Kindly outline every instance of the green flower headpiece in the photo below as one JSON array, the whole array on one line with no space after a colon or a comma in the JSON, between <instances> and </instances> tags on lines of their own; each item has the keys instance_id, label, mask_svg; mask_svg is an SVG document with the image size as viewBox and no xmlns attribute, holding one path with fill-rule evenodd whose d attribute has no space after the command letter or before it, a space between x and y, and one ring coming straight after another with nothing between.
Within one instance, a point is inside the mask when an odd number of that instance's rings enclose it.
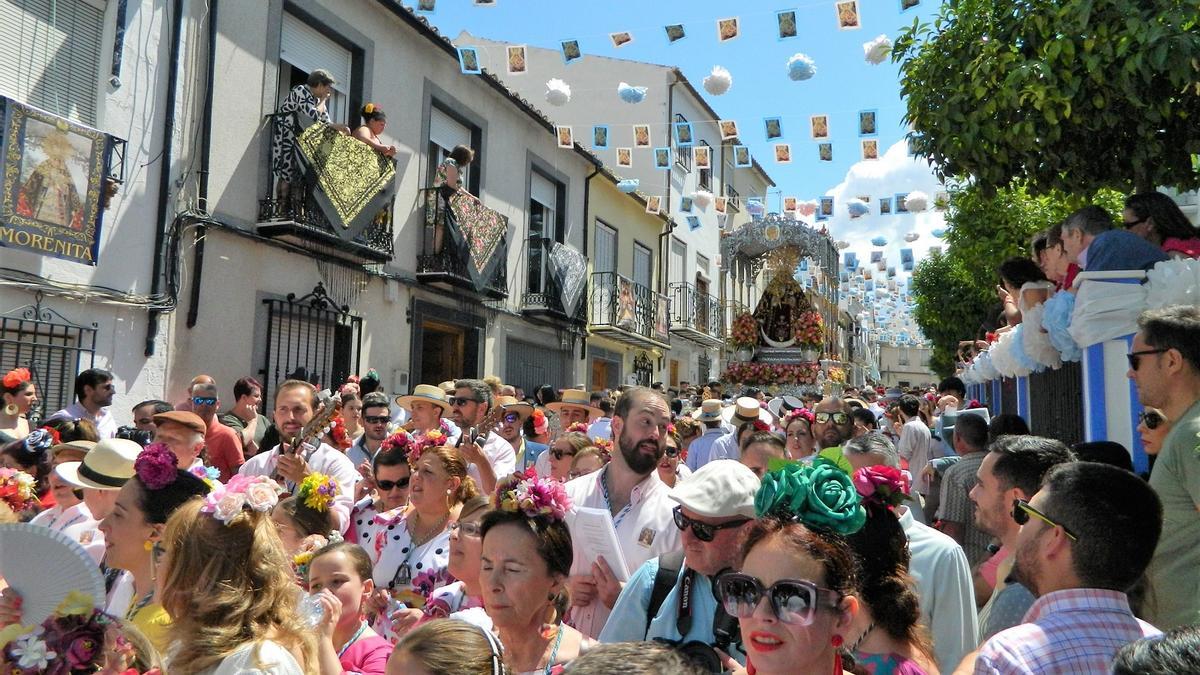
<instances>
[{"instance_id":1,"label":"green flower headpiece","mask_svg":"<svg viewBox=\"0 0 1200 675\"><path fill-rule=\"evenodd\" d=\"M755 499L756 514L760 517L774 517L799 522L811 528L829 530L844 536L857 532L865 524L866 514L850 476L835 464L823 458L817 458L812 465L789 463L765 475Z\"/></svg>"}]
</instances>

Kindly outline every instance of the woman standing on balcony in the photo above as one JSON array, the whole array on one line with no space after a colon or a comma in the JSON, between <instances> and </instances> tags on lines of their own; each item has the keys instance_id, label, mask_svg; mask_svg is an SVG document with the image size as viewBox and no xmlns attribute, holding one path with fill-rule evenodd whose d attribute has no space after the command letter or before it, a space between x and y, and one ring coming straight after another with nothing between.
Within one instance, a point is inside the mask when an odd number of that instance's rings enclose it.
<instances>
[{"instance_id":1,"label":"woman standing on balcony","mask_svg":"<svg viewBox=\"0 0 1200 675\"><path fill-rule=\"evenodd\" d=\"M360 114L364 123L353 132L353 137L371 147L381 155L388 158L394 158L397 150L394 146L385 144L380 137L387 124L386 114L376 103L367 103L362 107Z\"/></svg>"},{"instance_id":2,"label":"woman standing on balcony","mask_svg":"<svg viewBox=\"0 0 1200 675\"><path fill-rule=\"evenodd\" d=\"M474 151L469 147L462 145L457 145L437 167L432 186L437 192L442 203L440 208L445 217L437 220L434 225L434 238L433 253L440 253L443 247L446 223L446 219L453 218L453 213L450 209L450 199L456 195L466 195L474 199L478 199L466 190L463 184L463 177L462 173L474 158Z\"/></svg>"},{"instance_id":3,"label":"woman standing on balcony","mask_svg":"<svg viewBox=\"0 0 1200 675\"><path fill-rule=\"evenodd\" d=\"M303 127L296 113L301 113L312 120L328 124L344 133L350 133L348 126L334 124L327 110L327 104L336 82L331 73L324 69L316 69L308 75L306 83L295 87L276 110L277 117L274 124L272 142L272 170L277 180L276 193L278 202L282 205L290 200L302 200L302 194L291 195L291 188L300 178L301 158L296 140Z\"/></svg>"}]
</instances>

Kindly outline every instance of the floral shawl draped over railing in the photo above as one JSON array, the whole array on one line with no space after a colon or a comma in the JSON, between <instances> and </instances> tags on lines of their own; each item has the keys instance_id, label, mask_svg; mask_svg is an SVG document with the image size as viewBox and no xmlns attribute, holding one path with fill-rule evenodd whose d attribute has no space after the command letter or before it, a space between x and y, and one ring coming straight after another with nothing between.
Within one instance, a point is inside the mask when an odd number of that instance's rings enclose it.
<instances>
[{"instance_id":1,"label":"floral shawl draped over railing","mask_svg":"<svg viewBox=\"0 0 1200 675\"><path fill-rule=\"evenodd\" d=\"M506 263L503 257L496 254L501 250L509 226L506 217L485 206L471 195L459 192L449 198L448 203L454 217L446 220L447 228L460 249L466 252L466 268L472 282L478 292L482 292L495 274L497 265Z\"/></svg>"},{"instance_id":2,"label":"floral shawl draped over railing","mask_svg":"<svg viewBox=\"0 0 1200 675\"><path fill-rule=\"evenodd\" d=\"M338 235L347 240L355 239L391 201L396 189L395 161L380 154L363 142L341 133L331 126L320 122L313 122L298 136L297 142L309 179L316 187L313 196Z\"/></svg>"}]
</instances>

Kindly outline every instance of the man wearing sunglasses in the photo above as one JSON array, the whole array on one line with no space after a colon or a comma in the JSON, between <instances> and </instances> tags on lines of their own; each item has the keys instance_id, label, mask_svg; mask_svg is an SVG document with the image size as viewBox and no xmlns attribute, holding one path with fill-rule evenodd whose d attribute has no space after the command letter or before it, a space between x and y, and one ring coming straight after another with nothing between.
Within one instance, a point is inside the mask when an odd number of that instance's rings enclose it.
<instances>
[{"instance_id":1,"label":"man wearing sunglasses","mask_svg":"<svg viewBox=\"0 0 1200 675\"><path fill-rule=\"evenodd\" d=\"M231 478L245 462L239 433L219 422L217 418L220 402L218 389L215 383L200 383L192 386L191 391L192 410L204 422L206 429L204 440L208 464L220 470L220 480L224 482Z\"/></svg>"},{"instance_id":2,"label":"man wearing sunglasses","mask_svg":"<svg viewBox=\"0 0 1200 675\"><path fill-rule=\"evenodd\" d=\"M478 442L468 437L471 429L481 425L492 406L493 399L490 386L481 379L460 379L455 382L455 394L448 399L451 409L451 418L461 430L463 436L458 446L468 464L469 475L475 480L483 494L490 494L494 491L498 477L507 476L515 471L516 459L513 447L492 429L475 429L483 437Z\"/></svg>"},{"instance_id":3,"label":"man wearing sunglasses","mask_svg":"<svg viewBox=\"0 0 1200 675\"><path fill-rule=\"evenodd\" d=\"M1032 500L1014 499L1011 516L1021 525L1016 541L1014 574L1037 598L1024 617L1023 623L996 634L982 646L974 665L976 673L1107 673L1115 653L1128 642L1160 634L1160 630L1134 616L1125 591L1136 583L1149 565L1162 530L1162 506L1154 490L1135 474L1112 466L1090 462L1071 462L1052 467ZM1157 589L1160 596L1181 590L1178 583Z\"/></svg>"},{"instance_id":4,"label":"man wearing sunglasses","mask_svg":"<svg viewBox=\"0 0 1200 675\"><path fill-rule=\"evenodd\" d=\"M1164 520L1162 537L1149 572L1152 585L1171 592L1159 594L1159 602L1147 618L1164 630L1200 621L1200 533L1200 451L1196 451L1200 443L1200 307L1179 305L1144 312L1138 320L1139 329L1131 345L1128 376L1136 383L1140 404L1158 409L1171 424L1171 429L1163 441L1149 481L1163 502Z\"/></svg>"},{"instance_id":5,"label":"man wearing sunglasses","mask_svg":"<svg viewBox=\"0 0 1200 675\"><path fill-rule=\"evenodd\" d=\"M388 436L388 426L391 420L389 403L387 395L381 392L372 392L363 396L361 413L363 432L345 453L369 485L372 478L372 461L378 452L383 442Z\"/></svg>"},{"instance_id":6,"label":"man wearing sunglasses","mask_svg":"<svg viewBox=\"0 0 1200 675\"><path fill-rule=\"evenodd\" d=\"M726 615L713 594L713 582L720 573L734 568L739 562L739 539L755 518L754 498L761 481L748 468L733 460L716 460L707 464L670 491L669 498L677 503L673 511L674 526L681 531L683 551L668 554L649 560L634 573L622 591L599 638L602 643L663 639L679 645L695 641L707 645L717 645L743 663L745 655L729 647L736 639L736 620Z\"/></svg>"}]
</instances>

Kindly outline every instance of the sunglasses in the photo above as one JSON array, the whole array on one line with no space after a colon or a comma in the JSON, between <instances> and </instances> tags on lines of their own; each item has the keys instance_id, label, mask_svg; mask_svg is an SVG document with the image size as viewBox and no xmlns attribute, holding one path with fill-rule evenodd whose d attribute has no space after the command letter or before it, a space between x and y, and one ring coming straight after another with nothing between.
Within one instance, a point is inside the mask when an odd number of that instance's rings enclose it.
<instances>
[{"instance_id":1,"label":"sunglasses","mask_svg":"<svg viewBox=\"0 0 1200 675\"><path fill-rule=\"evenodd\" d=\"M568 451L555 448L550 450L551 455L557 460L561 460L565 457L571 457L575 456L576 452L574 449Z\"/></svg>"},{"instance_id":2,"label":"sunglasses","mask_svg":"<svg viewBox=\"0 0 1200 675\"><path fill-rule=\"evenodd\" d=\"M1139 369L1140 361L1140 357L1145 355L1160 354L1169 350L1165 348L1158 349L1154 349L1137 351L1127 354L1128 362L1131 370L1137 371Z\"/></svg>"},{"instance_id":3,"label":"sunglasses","mask_svg":"<svg viewBox=\"0 0 1200 675\"><path fill-rule=\"evenodd\" d=\"M503 422L507 424L513 424L517 423L520 419L520 414L515 412L506 413L503 418Z\"/></svg>"},{"instance_id":4,"label":"sunglasses","mask_svg":"<svg viewBox=\"0 0 1200 675\"><path fill-rule=\"evenodd\" d=\"M477 522L469 522L465 523L453 522L449 526L450 531L453 532L457 531L461 535L476 537L481 536L481 524Z\"/></svg>"},{"instance_id":5,"label":"sunglasses","mask_svg":"<svg viewBox=\"0 0 1200 675\"><path fill-rule=\"evenodd\" d=\"M396 481L386 480L377 480L376 483L381 492L388 492L394 489L408 489L411 477L406 477Z\"/></svg>"},{"instance_id":6,"label":"sunglasses","mask_svg":"<svg viewBox=\"0 0 1200 675\"><path fill-rule=\"evenodd\" d=\"M199 406L204 405L215 405L217 401L217 397L193 397L192 400L193 405Z\"/></svg>"},{"instance_id":7,"label":"sunglasses","mask_svg":"<svg viewBox=\"0 0 1200 675\"><path fill-rule=\"evenodd\" d=\"M674 523L679 530L684 531L690 527L694 536L702 542L712 542L715 538L717 531L738 527L746 523L748 519L742 519L718 525L700 522L689 518L682 513L682 506L676 506L673 510Z\"/></svg>"},{"instance_id":8,"label":"sunglasses","mask_svg":"<svg viewBox=\"0 0 1200 675\"><path fill-rule=\"evenodd\" d=\"M1122 224L1126 229L1130 229L1142 223L1146 222L1147 218L1144 218L1133 221L1123 221Z\"/></svg>"},{"instance_id":9,"label":"sunglasses","mask_svg":"<svg viewBox=\"0 0 1200 675\"><path fill-rule=\"evenodd\" d=\"M680 449L676 447L668 446L664 450L664 456L673 458L680 455Z\"/></svg>"},{"instance_id":10,"label":"sunglasses","mask_svg":"<svg viewBox=\"0 0 1200 675\"><path fill-rule=\"evenodd\" d=\"M457 407L458 406L464 406L471 402L482 403L481 399L473 398L451 396L447 400L449 405Z\"/></svg>"},{"instance_id":11,"label":"sunglasses","mask_svg":"<svg viewBox=\"0 0 1200 675\"><path fill-rule=\"evenodd\" d=\"M738 618L747 618L752 616L761 599L766 596L777 619L786 624L806 626L812 623L817 607L823 603L827 608L836 609L842 597L838 591L821 588L807 580L781 579L765 589L759 579L742 573L726 573L716 580L715 595L729 615Z\"/></svg>"},{"instance_id":12,"label":"sunglasses","mask_svg":"<svg viewBox=\"0 0 1200 675\"><path fill-rule=\"evenodd\" d=\"M1139 414L1139 422L1145 425L1147 429L1154 430L1166 422L1166 417L1157 412L1151 411L1144 411Z\"/></svg>"},{"instance_id":13,"label":"sunglasses","mask_svg":"<svg viewBox=\"0 0 1200 675\"><path fill-rule=\"evenodd\" d=\"M849 420L849 416L845 413L839 412L833 413L823 412L819 412L814 415L815 422L820 423L828 423L831 419L836 424L841 425L846 424Z\"/></svg>"},{"instance_id":14,"label":"sunglasses","mask_svg":"<svg viewBox=\"0 0 1200 675\"><path fill-rule=\"evenodd\" d=\"M364 416L363 419L365 423L370 424L385 424L390 421L390 417L386 415L381 415L379 416Z\"/></svg>"},{"instance_id":15,"label":"sunglasses","mask_svg":"<svg viewBox=\"0 0 1200 675\"><path fill-rule=\"evenodd\" d=\"M1062 528L1068 537L1074 541L1078 540L1077 536L1073 533L1066 526L1054 521L1047 516L1030 505L1028 501L1021 499L1015 499L1013 502L1013 509L1012 516L1014 521L1020 525L1024 525L1029 522L1030 515L1044 522L1054 528Z\"/></svg>"}]
</instances>

